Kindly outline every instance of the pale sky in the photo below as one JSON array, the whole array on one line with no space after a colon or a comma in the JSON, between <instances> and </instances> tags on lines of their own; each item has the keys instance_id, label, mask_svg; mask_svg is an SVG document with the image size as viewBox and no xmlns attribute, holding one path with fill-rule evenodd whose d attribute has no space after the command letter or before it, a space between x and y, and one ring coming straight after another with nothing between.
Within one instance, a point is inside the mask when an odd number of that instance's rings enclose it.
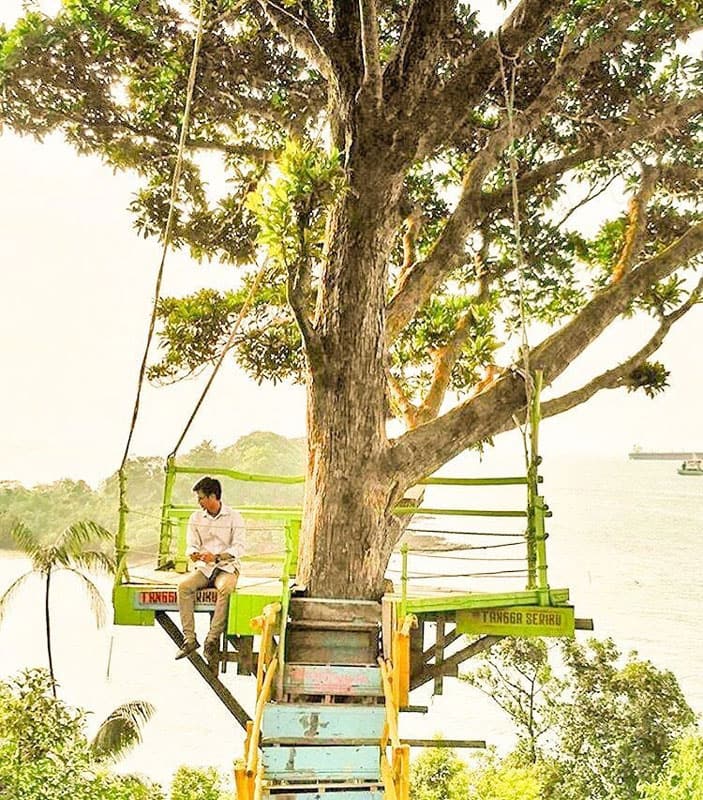
<instances>
[{"instance_id":1,"label":"pale sky","mask_svg":"<svg viewBox=\"0 0 703 800\"><path fill-rule=\"evenodd\" d=\"M150 311L160 251L157 242L138 237L126 207L139 184L130 174L115 175L96 158L79 156L56 135L41 143L6 132L0 135L0 226L2 286L0 297L0 351L6 378L0 396L0 480L18 480L28 485L72 476L96 483L117 469L126 439ZM677 324L658 356L671 370L669 391L654 400L620 391L602 393L589 404L543 424L542 451L599 453L624 457L634 443L657 449L703 448L701 408L703 381L699 348L703 338L703 308L699 307ZM254 430L271 430L287 436L303 436L305 400L302 387L257 385L231 365L222 369L182 449L209 438L221 447ZM203 384L204 378L170 387L146 389L132 452L136 455L166 455L176 442ZM236 268L193 264L185 254L171 254L167 263L163 294L188 292L205 285L226 289L237 284ZM648 330L642 322L624 326L591 350L561 383L567 389L599 369L612 365L614 351L625 357L644 341ZM0 21L11 22L22 4L16 0L1 0Z\"/></svg>"}]
</instances>

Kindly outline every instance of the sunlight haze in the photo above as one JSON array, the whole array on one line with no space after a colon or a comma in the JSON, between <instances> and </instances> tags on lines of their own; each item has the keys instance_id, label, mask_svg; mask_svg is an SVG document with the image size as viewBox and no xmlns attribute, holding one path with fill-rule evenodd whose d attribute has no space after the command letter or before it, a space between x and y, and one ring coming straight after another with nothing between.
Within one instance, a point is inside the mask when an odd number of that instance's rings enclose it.
<instances>
[{"instance_id":1,"label":"sunlight haze","mask_svg":"<svg viewBox=\"0 0 703 800\"><path fill-rule=\"evenodd\" d=\"M6 382L0 401L4 423L0 437L0 480L19 480L27 485L69 477L98 483L118 467L128 430L161 249L155 240L143 240L134 229L128 206L139 184L133 175L115 174L95 157L79 156L55 134L41 143L5 131L0 137L2 264L3 285L0 336ZM703 446L700 400L703 395L703 381L697 349L703 337L703 310L699 306L675 326L656 358L663 361L671 371L669 390L654 400L620 391L603 392L586 405L543 425L542 446L544 453L590 452L624 457L634 443L653 449L688 449ZM305 435L305 398L302 386L256 384L231 363L222 370L185 443L184 450L207 438L221 447L254 430L271 430L287 436ZM207 376L172 386L145 390L132 452L136 455L165 455L174 447ZM642 344L651 329L642 321L619 325L591 348L559 382L559 390L574 388L608 365L605 356L628 356ZM167 261L163 294L183 294L204 286L225 289L238 285L237 267L193 263L185 253L171 253ZM18 0L2 0L0 23L12 24L23 5ZM41 6L51 13L60 3L49 1Z\"/></svg>"}]
</instances>

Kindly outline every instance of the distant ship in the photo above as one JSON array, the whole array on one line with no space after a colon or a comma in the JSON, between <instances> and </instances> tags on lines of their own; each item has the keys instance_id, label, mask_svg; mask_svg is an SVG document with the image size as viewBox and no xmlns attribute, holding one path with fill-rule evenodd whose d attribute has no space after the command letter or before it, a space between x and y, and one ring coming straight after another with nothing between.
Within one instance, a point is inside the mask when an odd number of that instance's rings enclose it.
<instances>
[{"instance_id":1,"label":"distant ship","mask_svg":"<svg viewBox=\"0 0 703 800\"><path fill-rule=\"evenodd\" d=\"M631 460L668 460L685 461L694 457L695 459L695 454L703 452L703 447L696 450L678 451L646 451L636 445L628 455Z\"/></svg>"},{"instance_id":2,"label":"distant ship","mask_svg":"<svg viewBox=\"0 0 703 800\"><path fill-rule=\"evenodd\" d=\"M683 461L677 472L681 475L699 475L703 476L703 459L699 458L691 458Z\"/></svg>"}]
</instances>

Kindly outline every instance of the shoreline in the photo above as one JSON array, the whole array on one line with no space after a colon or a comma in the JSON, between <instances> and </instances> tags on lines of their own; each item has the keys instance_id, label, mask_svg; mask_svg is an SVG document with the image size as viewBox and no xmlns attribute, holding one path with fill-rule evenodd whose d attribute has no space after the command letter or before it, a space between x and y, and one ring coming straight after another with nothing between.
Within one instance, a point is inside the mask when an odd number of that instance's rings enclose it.
<instances>
[{"instance_id":1,"label":"shoreline","mask_svg":"<svg viewBox=\"0 0 703 800\"><path fill-rule=\"evenodd\" d=\"M0 547L0 559L14 560L21 559L31 560L27 554L19 550L7 549Z\"/></svg>"}]
</instances>

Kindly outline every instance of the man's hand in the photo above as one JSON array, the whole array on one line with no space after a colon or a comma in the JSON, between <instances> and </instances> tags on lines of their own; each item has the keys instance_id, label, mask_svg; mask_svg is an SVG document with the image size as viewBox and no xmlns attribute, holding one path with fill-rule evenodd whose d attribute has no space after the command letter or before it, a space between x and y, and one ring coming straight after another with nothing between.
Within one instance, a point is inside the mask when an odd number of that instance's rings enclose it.
<instances>
[{"instance_id":1,"label":"man's hand","mask_svg":"<svg viewBox=\"0 0 703 800\"><path fill-rule=\"evenodd\" d=\"M207 551L202 552L191 553L190 557L191 561L195 562L200 561L207 563L214 563L215 559L215 555Z\"/></svg>"}]
</instances>

